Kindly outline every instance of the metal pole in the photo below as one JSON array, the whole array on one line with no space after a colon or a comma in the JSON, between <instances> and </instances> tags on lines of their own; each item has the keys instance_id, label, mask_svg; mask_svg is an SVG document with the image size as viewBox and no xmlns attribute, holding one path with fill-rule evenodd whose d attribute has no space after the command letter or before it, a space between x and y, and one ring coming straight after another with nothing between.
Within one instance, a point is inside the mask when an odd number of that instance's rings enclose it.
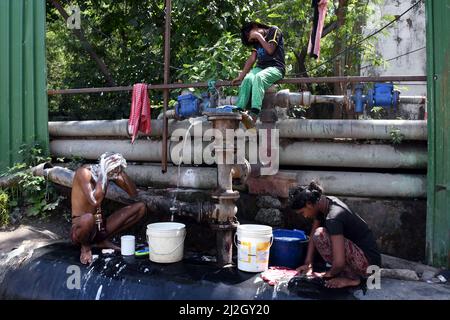
<instances>
[{"instance_id":1,"label":"metal pole","mask_svg":"<svg viewBox=\"0 0 450 320\"><path fill-rule=\"evenodd\" d=\"M322 77L300 78L285 78L277 82L277 84L288 84L311 83L349 83L372 82L390 82L409 81L413 82L417 81L421 82L427 80L426 76L393 76L367 77L353 76L351 77ZM109 92L132 91L132 86L126 87L115 87L93 88L66 89L56 90L48 90L47 95L68 94L97 93L105 92ZM148 85L149 90L181 89L184 88L208 88L208 82L188 83L167 83L162 84ZM217 81L215 86L219 87L232 86L231 81ZM169 29L169 37L170 35L170 27ZM170 73L168 69L166 73Z\"/></svg>"},{"instance_id":2,"label":"metal pole","mask_svg":"<svg viewBox=\"0 0 450 320\"><path fill-rule=\"evenodd\" d=\"M165 28L165 32L164 36L165 40L164 47L164 83L165 85L169 84L170 76L170 43L171 7L171 0L166 0L165 11L166 9ZM164 88L164 95L163 110L164 114L163 121L163 132L162 155L162 161L161 165L163 174L167 171L167 153L168 131L168 119L166 113L169 101L169 88Z\"/></svg>"}]
</instances>

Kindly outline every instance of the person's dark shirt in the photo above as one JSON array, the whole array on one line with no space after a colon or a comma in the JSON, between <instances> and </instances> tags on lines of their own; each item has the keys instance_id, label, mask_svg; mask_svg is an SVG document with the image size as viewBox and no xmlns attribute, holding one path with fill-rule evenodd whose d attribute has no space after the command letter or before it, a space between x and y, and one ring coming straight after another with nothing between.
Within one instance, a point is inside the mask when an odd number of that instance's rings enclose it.
<instances>
[{"instance_id":1,"label":"person's dark shirt","mask_svg":"<svg viewBox=\"0 0 450 320\"><path fill-rule=\"evenodd\" d=\"M335 197L328 196L327 198L331 201L328 214L325 216L322 214L317 218L326 229L330 235L342 235L347 239L351 241L359 247L364 253L370 265L374 265L381 266L381 256L372 232L365 221L358 215L352 212L345 203Z\"/></svg>"},{"instance_id":2,"label":"person's dark shirt","mask_svg":"<svg viewBox=\"0 0 450 320\"><path fill-rule=\"evenodd\" d=\"M257 53L257 67L264 69L270 67L277 67L282 73L284 77L285 73L285 61L284 42L282 33L280 29L275 26L269 28L265 38L266 41L275 45L275 52L270 56L259 42L254 45L254 49Z\"/></svg>"}]
</instances>

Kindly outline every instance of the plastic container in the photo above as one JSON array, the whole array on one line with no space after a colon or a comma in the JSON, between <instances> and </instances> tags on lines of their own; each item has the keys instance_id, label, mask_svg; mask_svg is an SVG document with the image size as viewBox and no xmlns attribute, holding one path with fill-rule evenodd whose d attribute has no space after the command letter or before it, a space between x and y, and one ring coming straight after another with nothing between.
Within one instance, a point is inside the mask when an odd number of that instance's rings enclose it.
<instances>
[{"instance_id":1,"label":"plastic container","mask_svg":"<svg viewBox=\"0 0 450 320\"><path fill-rule=\"evenodd\" d=\"M237 231L235 237L235 243L238 249L238 269L247 272L262 272L268 269L270 249L273 240L272 231L272 227L264 225L247 224L237 226Z\"/></svg>"},{"instance_id":2,"label":"plastic container","mask_svg":"<svg viewBox=\"0 0 450 320\"><path fill-rule=\"evenodd\" d=\"M135 254L135 236L131 235L125 235L121 237L121 254L125 256L131 256Z\"/></svg>"},{"instance_id":3,"label":"plastic container","mask_svg":"<svg viewBox=\"0 0 450 320\"><path fill-rule=\"evenodd\" d=\"M273 231L273 235L274 239L270 254L270 260L269 262L270 266L280 266L293 269L297 268L303 264L306 257L308 242L308 238L302 230L296 230L278 229Z\"/></svg>"},{"instance_id":4,"label":"plastic container","mask_svg":"<svg viewBox=\"0 0 450 320\"><path fill-rule=\"evenodd\" d=\"M146 232L149 249L149 259L154 262L161 263L172 263L180 261L183 259L184 246L184 242L186 235L186 229L184 224L172 222L164 222L160 223L155 223L147 225L147 230Z\"/></svg>"}]
</instances>

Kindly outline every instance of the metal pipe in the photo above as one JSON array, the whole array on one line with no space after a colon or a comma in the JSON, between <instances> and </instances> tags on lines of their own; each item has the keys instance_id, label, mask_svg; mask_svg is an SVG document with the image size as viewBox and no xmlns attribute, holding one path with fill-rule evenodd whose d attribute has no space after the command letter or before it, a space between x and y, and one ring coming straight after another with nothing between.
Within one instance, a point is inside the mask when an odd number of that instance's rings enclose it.
<instances>
[{"instance_id":1,"label":"metal pipe","mask_svg":"<svg viewBox=\"0 0 450 320\"><path fill-rule=\"evenodd\" d=\"M427 76L385 76L375 77L371 76L369 77L355 76L353 77L331 77L285 78L277 82L279 84L324 83L351 83L374 82L392 82L405 81L418 82L427 81ZM132 91L132 86L123 86L121 87L84 88L72 89L51 89L47 91L47 95L70 94L97 93L111 92ZM186 88L208 88L208 82L199 82L197 83L181 83L163 84L149 85L149 90L179 89ZM216 81L216 87L229 86L233 86L230 81ZM238 82L236 85L240 85Z\"/></svg>"},{"instance_id":2,"label":"metal pipe","mask_svg":"<svg viewBox=\"0 0 450 320\"><path fill-rule=\"evenodd\" d=\"M171 22L171 11L172 9L171 0L166 0L165 5L165 11L166 16L165 20L164 47L164 83L165 85L169 84L170 76L170 44ZM163 174L167 171L167 155L168 133L168 119L166 114L169 101L169 89L165 87L164 91L163 114L163 124L162 147L162 161L161 165Z\"/></svg>"},{"instance_id":3,"label":"metal pipe","mask_svg":"<svg viewBox=\"0 0 450 320\"><path fill-rule=\"evenodd\" d=\"M279 131L280 138L298 138L328 139L339 138L362 139L389 140L392 139L391 132L398 129L404 140L427 140L427 121L423 120L318 120L296 119L289 119L279 121L275 124Z\"/></svg>"},{"instance_id":4,"label":"metal pipe","mask_svg":"<svg viewBox=\"0 0 450 320\"><path fill-rule=\"evenodd\" d=\"M397 146L377 144L358 144L343 142L336 143L330 142L316 142L280 140L280 159L280 165L293 166L314 166L368 168L392 168L427 169L427 145L420 145L403 144ZM128 161L157 162L161 161L161 142L150 140L137 140L133 145L129 141L119 140L53 140L50 144L50 151L53 156L62 157L80 156L86 159L97 159L104 152L112 150L123 154ZM191 158L188 153L184 155L184 160L194 159L194 155L202 154L208 143L191 143ZM174 147L181 149L178 144L183 142L170 142L170 161L177 164L180 159L178 152L174 152L174 159L171 155Z\"/></svg>"},{"instance_id":5,"label":"metal pipe","mask_svg":"<svg viewBox=\"0 0 450 320\"><path fill-rule=\"evenodd\" d=\"M101 120L79 121L50 121L48 124L50 137L87 137L85 138L94 137L130 137L128 131L128 120ZM154 130L154 121L151 122L152 128L152 133ZM162 126L162 121L160 121L160 122Z\"/></svg>"},{"instance_id":6,"label":"metal pipe","mask_svg":"<svg viewBox=\"0 0 450 320\"><path fill-rule=\"evenodd\" d=\"M344 172L322 171L302 171L283 170L280 174L294 177L299 185L307 185L313 180L320 181L327 194L340 196L402 198L426 198L426 175L416 174L393 174L366 172Z\"/></svg>"},{"instance_id":7,"label":"metal pipe","mask_svg":"<svg viewBox=\"0 0 450 320\"><path fill-rule=\"evenodd\" d=\"M327 194L343 196L366 197L409 198L426 198L426 176L419 174L391 174L367 172L347 172L296 170L280 170L279 176L297 181L299 185L306 185L312 180L320 181L324 187ZM157 164L149 165L131 165L126 168L127 173L137 185L146 186L164 185L169 186L176 186L176 181L170 177L174 175L175 167L169 167L169 174L162 175ZM217 185L217 168L186 167L182 169L191 177L196 176L196 178L181 179L180 187L200 189L214 189ZM60 167L46 168L35 175L45 176L51 181L60 185L71 188L74 174L71 170ZM106 197L111 200L127 203L133 202L125 192L112 183L108 189ZM210 202L206 211L211 212L215 206ZM166 205L170 208L170 202ZM202 179L204 182L199 183Z\"/></svg>"},{"instance_id":8,"label":"metal pipe","mask_svg":"<svg viewBox=\"0 0 450 320\"><path fill-rule=\"evenodd\" d=\"M402 104L415 104L422 105L426 104L427 98L426 100L426 96L408 96L400 95L400 100L398 101Z\"/></svg>"},{"instance_id":9,"label":"metal pipe","mask_svg":"<svg viewBox=\"0 0 450 320\"><path fill-rule=\"evenodd\" d=\"M301 138L328 139L339 138L362 139L390 140L392 129L398 129L403 136L403 140L427 140L427 120L316 120L296 119L278 120L276 126L279 130L280 138ZM49 133L51 138L70 137L117 137L128 138L127 126L128 120L95 120L89 121L49 122ZM176 129L182 129L187 130L190 124L188 120L179 121L169 120L169 137ZM151 120L152 131L150 137L161 137L163 130L163 120ZM202 130L194 130L194 125L190 131L191 137L198 136L211 128L211 124L206 122L201 123ZM259 128L262 123L258 123Z\"/></svg>"},{"instance_id":10,"label":"metal pipe","mask_svg":"<svg viewBox=\"0 0 450 320\"><path fill-rule=\"evenodd\" d=\"M148 185L166 187L170 186L174 187L199 189L212 190L217 188L217 168L213 167L180 167L179 172L177 166L168 166L167 170L167 174L162 174L157 165L128 165L126 169L127 173L137 185L144 186L150 186Z\"/></svg>"},{"instance_id":11,"label":"metal pipe","mask_svg":"<svg viewBox=\"0 0 450 320\"><path fill-rule=\"evenodd\" d=\"M366 197L384 197L421 198L426 197L426 176L421 174L393 174L366 172L315 171L307 170L279 170L279 176L296 180L299 185L306 185L312 180L318 180L324 185L325 191L329 194L345 196ZM162 175L156 163L152 165L129 165L126 169L127 174L140 186L173 187L177 186L177 167L173 166L168 166L168 174ZM217 168L211 167L182 167L180 177L179 187L210 190L217 188Z\"/></svg>"},{"instance_id":12,"label":"metal pipe","mask_svg":"<svg viewBox=\"0 0 450 320\"><path fill-rule=\"evenodd\" d=\"M348 167L351 168L394 168L417 169L425 169L427 166L427 149L426 145L422 146L414 145L401 145L397 146L387 145L358 144L346 143L315 142L280 142L280 165L305 166Z\"/></svg>"}]
</instances>

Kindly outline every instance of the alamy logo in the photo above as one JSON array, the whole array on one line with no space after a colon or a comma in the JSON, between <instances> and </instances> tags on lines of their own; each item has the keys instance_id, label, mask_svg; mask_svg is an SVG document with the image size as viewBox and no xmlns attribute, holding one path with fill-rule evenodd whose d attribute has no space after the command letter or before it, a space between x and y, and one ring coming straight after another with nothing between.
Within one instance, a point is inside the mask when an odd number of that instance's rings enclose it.
<instances>
[{"instance_id":1,"label":"alamy logo","mask_svg":"<svg viewBox=\"0 0 450 320\"><path fill-rule=\"evenodd\" d=\"M381 289L381 280L380 267L376 265L370 265L367 269L366 273L371 275L367 278L367 289Z\"/></svg>"},{"instance_id":2,"label":"alamy logo","mask_svg":"<svg viewBox=\"0 0 450 320\"><path fill-rule=\"evenodd\" d=\"M67 278L66 285L69 290L77 289L80 290L81 288L81 271L79 266L75 265L71 265L67 267L66 273L70 276Z\"/></svg>"},{"instance_id":3,"label":"alamy logo","mask_svg":"<svg viewBox=\"0 0 450 320\"><path fill-rule=\"evenodd\" d=\"M190 131L183 128L176 129L172 134L170 139L172 143L170 154L172 161L176 166L181 163L188 164L225 164L229 165L238 164L243 164L247 161L251 164L261 164L260 175L274 175L278 172L279 166L279 129L259 129L257 133L256 130L226 129L225 134L220 130L211 128L204 131L201 123L194 126L193 135L192 140ZM223 152L223 150L233 150L234 148L235 152Z\"/></svg>"},{"instance_id":4,"label":"alamy logo","mask_svg":"<svg viewBox=\"0 0 450 320\"><path fill-rule=\"evenodd\" d=\"M82 29L81 28L81 12L79 7L75 5L72 5L70 8L71 15L68 17L67 22L67 28L71 30L77 29L76 30Z\"/></svg>"}]
</instances>

